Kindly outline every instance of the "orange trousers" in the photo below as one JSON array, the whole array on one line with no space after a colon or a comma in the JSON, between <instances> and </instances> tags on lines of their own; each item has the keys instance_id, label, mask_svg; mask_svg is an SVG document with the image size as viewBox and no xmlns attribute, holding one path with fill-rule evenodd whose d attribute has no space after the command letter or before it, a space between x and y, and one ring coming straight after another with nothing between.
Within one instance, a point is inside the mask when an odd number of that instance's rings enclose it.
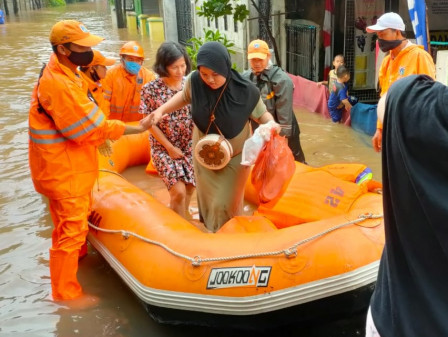
<instances>
[{"instance_id":1,"label":"orange trousers","mask_svg":"<svg viewBox=\"0 0 448 337\"><path fill-rule=\"evenodd\" d=\"M88 230L88 225L87 218L89 213L91 202L91 194L82 196L62 199L58 200L50 199L49 204L50 212L54 226L52 234L52 246L50 249L50 271L52 291L52 295L55 300L65 300L77 298L82 294L82 288L77 279L78 263L78 259L81 248L85 243Z\"/></svg>"}]
</instances>

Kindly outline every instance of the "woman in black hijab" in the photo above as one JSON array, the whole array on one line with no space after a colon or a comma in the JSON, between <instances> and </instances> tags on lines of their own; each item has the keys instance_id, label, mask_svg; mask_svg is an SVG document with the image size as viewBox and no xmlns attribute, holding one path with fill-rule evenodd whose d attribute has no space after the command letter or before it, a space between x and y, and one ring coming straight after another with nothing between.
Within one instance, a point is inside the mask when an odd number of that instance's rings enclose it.
<instances>
[{"instance_id":1,"label":"woman in black hijab","mask_svg":"<svg viewBox=\"0 0 448 337\"><path fill-rule=\"evenodd\" d=\"M448 145L448 87L424 75L412 75L395 82L389 89L385 101L382 159L383 179L383 200L386 241L380 264L378 278L371 302L371 306L367 321L366 336L399 337L448 336L448 224Z\"/></svg>"},{"instance_id":2,"label":"woman in black hijab","mask_svg":"<svg viewBox=\"0 0 448 337\"><path fill-rule=\"evenodd\" d=\"M251 168L241 165L241 153L245 140L251 136L249 118L263 124L273 120L272 115L268 112L260 97L258 89L251 83L241 77L238 72L232 69L230 56L226 48L218 42L207 42L200 47L197 56L197 70L188 77L183 91L178 93L167 102L142 120L141 124L148 128L158 123L163 114L167 114L179 109L187 104L191 104L192 116L195 125L193 133L193 149L202 137L209 133L220 134L229 141L233 149L233 156L229 162L223 169L213 170L203 166L194 157L194 167L197 186L197 196L200 215L206 227L211 231L216 232L226 222L233 217L242 214L245 184ZM213 111L214 118L210 119Z\"/></svg>"}]
</instances>

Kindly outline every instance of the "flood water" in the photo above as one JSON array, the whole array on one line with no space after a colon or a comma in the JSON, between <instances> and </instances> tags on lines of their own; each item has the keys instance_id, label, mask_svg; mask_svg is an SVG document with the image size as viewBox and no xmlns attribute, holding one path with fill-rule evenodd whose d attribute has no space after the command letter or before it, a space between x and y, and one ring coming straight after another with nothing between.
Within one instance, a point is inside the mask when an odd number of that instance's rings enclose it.
<instances>
[{"instance_id":1,"label":"flood water","mask_svg":"<svg viewBox=\"0 0 448 337\"><path fill-rule=\"evenodd\" d=\"M8 18L7 23L0 26L0 244L0 336L93 336L139 337L144 336L236 336L238 332L216 331L203 328L164 326L156 323L149 317L140 303L102 258L93 249L80 263L79 277L85 291L100 297L100 304L96 307L85 311L66 308L51 301L49 275L49 257L48 250L51 245L52 224L45 200L35 192L29 174L27 149L28 145L27 125L29 101L33 85L37 78L42 62L47 62L51 51L48 36L52 25L60 19L75 19L83 21L92 32L107 38L98 47L106 56L117 57L120 46L127 40L140 40L146 52L146 65L150 67L159 43L115 28L107 0L96 2L80 3L61 8L44 9L39 11L21 12L19 17ZM360 134L345 126L333 124L314 113L296 111L302 132L301 141L309 165L316 166L339 162L362 162L372 168L375 179L381 179L380 156L374 152L370 145L370 137ZM362 335L363 318L356 317L338 322L323 322L317 327L307 329L289 328L274 334L284 336L329 337ZM128 172L128 178L140 183L149 177L142 173L143 168ZM156 184L156 193L166 193L162 184Z\"/></svg>"}]
</instances>

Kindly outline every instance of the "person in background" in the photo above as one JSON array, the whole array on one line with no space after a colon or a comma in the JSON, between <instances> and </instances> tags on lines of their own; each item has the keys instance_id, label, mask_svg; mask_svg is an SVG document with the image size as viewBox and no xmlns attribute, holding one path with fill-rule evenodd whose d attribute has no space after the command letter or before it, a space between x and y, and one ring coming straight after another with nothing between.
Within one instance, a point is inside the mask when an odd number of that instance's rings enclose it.
<instances>
[{"instance_id":1,"label":"person in background","mask_svg":"<svg viewBox=\"0 0 448 337\"><path fill-rule=\"evenodd\" d=\"M0 24L4 24L5 23L4 18L4 13L2 9L0 9Z\"/></svg>"},{"instance_id":2,"label":"person in background","mask_svg":"<svg viewBox=\"0 0 448 337\"><path fill-rule=\"evenodd\" d=\"M385 244L379 267L377 282L371 299L366 326L366 336L397 337L448 336L448 324L446 318L448 310L448 235L447 228L448 208L446 201L448 193L448 162L444 154L448 152L448 117L447 112L448 88L426 75L410 75L393 83L378 104L378 118L383 124L382 161Z\"/></svg>"},{"instance_id":3,"label":"person in background","mask_svg":"<svg viewBox=\"0 0 448 337\"><path fill-rule=\"evenodd\" d=\"M342 115L344 109L350 112L352 105L349 99L348 94L348 85L347 83L350 79L350 75L349 70L344 66L342 65L337 68L337 80L332 84L333 88L332 88L328 102L328 107L331 118L333 122L337 123L341 121Z\"/></svg>"},{"instance_id":4,"label":"person in background","mask_svg":"<svg viewBox=\"0 0 448 337\"><path fill-rule=\"evenodd\" d=\"M432 58L430 54L424 50L423 46L415 45L406 39L405 25L401 17L397 13L389 12L379 17L375 25L369 26L366 29L368 33L376 33L378 36L378 44L380 49L384 52L389 52L382 61L379 72L379 85L381 89L380 96L383 96L388 90L392 83L399 79L412 74L425 74L435 79L435 66ZM375 151L380 152L382 139L382 123L378 122L376 131L372 139L372 144Z\"/></svg>"},{"instance_id":5,"label":"person in background","mask_svg":"<svg viewBox=\"0 0 448 337\"><path fill-rule=\"evenodd\" d=\"M104 96L103 79L105 78L107 71L107 66L111 66L115 64L115 60L111 58L107 58L102 55L98 50L93 50L94 55L93 60L88 66L80 66L81 74L87 82L89 86L89 91L104 114L108 117L110 112L109 107L110 102L106 100Z\"/></svg>"},{"instance_id":6,"label":"person in background","mask_svg":"<svg viewBox=\"0 0 448 337\"><path fill-rule=\"evenodd\" d=\"M53 25L49 37L53 50L49 63L42 69L41 74L34 88L29 113L29 162L32 180L36 191L48 198L50 212L54 227L52 234L52 246L50 250L50 271L53 300L68 300L84 298L86 305L95 298L87 295L83 296L82 289L77 279L78 261L81 248L85 244L88 231L88 217L91 201L91 191L98 174L97 146L109 139L117 139L124 134L137 133L145 130L140 126L126 126L123 122L107 120L101 110L88 94L88 84L80 75L76 68L89 65L95 57L91 47L100 43L104 39L90 33L82 23L74 20L63 20Z\"/></svg>"},{"instance_id":7,"label":"person in background","mask_svg":"<svg viewBox=\"0 0 448 337\"><path fill-rule=\"evenodd\" d=\"M324 85L328 86L329 93L331 94L331 93L333 89L333 85L337 80L337 75L336 73L339 66L344 65L345 65L345 59L344 55L340 54L339 54L334 57L332 64L333 64L333 69L330 70L328 74L328 80L324 81L317 82L317 86Z\"/></svg>"},{"instance_id":8,"label":"person in background","mask_svg":"<svg viewBox=\"0 0 448 337\"><path fill-rule=\"evenodd\" d=\"M143 49L139 43L135 41L129 41L122 46L120 50L120 63L111 68L107 73L104 81L105 89L105 97L110 103L110 112L109 119L118 119L126 122L137 121L141 119L143 115L139 114L140 96L142 86L147 83L155 79L155 74L150 70L142 66L144 59L144 53Z\"/></svg>"},{"instance_id":9,"label":"person in background","mask_svg":"<svg viewBox=\"0 0 448 337\"><path fill-rule=\"evenodd\" d=\"M251 69L243 73L242 77L247 79L256 85L260 91L261 97L268 110L273 116L275 121L281 125L282 129L280 135L286 136L288 140L288 145L292 152L295 160L300 162L305 163L305 157L300 142L300 131L298 123L293 110L293 96L294 86L292 81L286 72L276 65L273 65L270 60L271 56L267 43L262 40L253 40L248 47L248 58ZM253 128L257 128L257 124L252 123Z\"/></svg>"},{"instance_id":10,"label":"person in background","mask_svg":"<svg viewBox=\"0 0 448 337\"><path fill-rule=\"evenodd\" d=\"M170 208L185 218L189 214L188 210L192 195L195 189L195 184L192 153L192 142L193 122L191 114L190 105L186 105L180 109L173 112L167 118L163 118L149 129L150 134L151 156L154 166L168 189L170 197ZM163 42L157 52L156 59L153 69L160 77L142 86L141 96L140 113L148 114L155 110L184 88L185 82L185 75L191 72L191 63L185 48L174 42Z\"/></svg>"},{"instance_id":11,"label":"person in background","mask_svg":"<svg viewBox=\"0 0 448 337\"><path fill-rule=\"evenodd\" d=\"M191 73L187 78L183 90L174 95L171 99L140 121L145 129L158 124L163 115L171 113L191 103L192 118L194 122L193 139L193 150L201 137L209 133L220 134L229 141L233 149L233 156L224 168L213 170L200 164L197 158L193 155L194 170L197 187L197 195L200 216L206 226L210 231L215 232L219 230L221 226L234 216L242 215L243 210L244 188L251 168L241 165L243 143L251 136L250 118L255 119L261 123L266 123L273 120L273 116L267 111L259 92L253 84L242 78L240 74L232 68L230 56L225 46L218 42L206 42L200 48L197 55L197 64L198 70Z\"/></svg>"}]
</instances>

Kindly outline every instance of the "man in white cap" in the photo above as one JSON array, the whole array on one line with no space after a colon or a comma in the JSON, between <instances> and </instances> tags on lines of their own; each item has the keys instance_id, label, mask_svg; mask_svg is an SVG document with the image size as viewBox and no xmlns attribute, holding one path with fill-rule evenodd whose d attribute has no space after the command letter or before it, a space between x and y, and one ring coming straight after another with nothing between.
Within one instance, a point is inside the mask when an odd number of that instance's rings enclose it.
<instances>
[{"instance_id":1,"label":"man in white cap","mask_svg":"<svg viewBox=\"0 0 448 337\"><path fill-rule=\"evenodd\" d=\"M379 83L381 90L380 96L383 96L388 90L392 83L399 79L412 74L425 74L435 79L435 66L431 55L425 51L423 47L412 43L406 39L405 25L400 15L392 12L388 12L379 17L375 25L367 26L367 32L377 34L379 47L384 52L389 52L382 62L379 73ZM377 152L381 152L382 132L382 123L378 121L377 126L377 130L372 139L372 143L374 148Z\"/></svg>"}]
</instances>

